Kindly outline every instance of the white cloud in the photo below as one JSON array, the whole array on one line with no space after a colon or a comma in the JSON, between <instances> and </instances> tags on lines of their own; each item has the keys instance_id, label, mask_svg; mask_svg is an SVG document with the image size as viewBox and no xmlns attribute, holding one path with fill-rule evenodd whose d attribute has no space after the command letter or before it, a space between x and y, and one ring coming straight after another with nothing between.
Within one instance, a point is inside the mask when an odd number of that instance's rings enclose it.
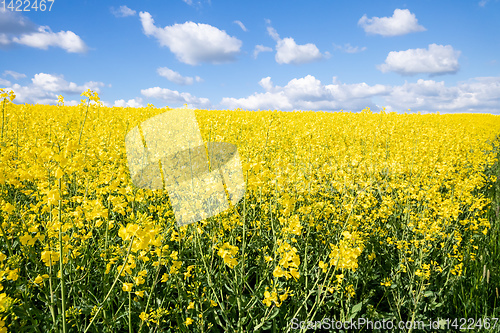
<instances>
[{"instance_id":1,"label":"white cloud","mask_svg":"<svg viewBox=\"0 0 500 333\"><path fill-rule=\"evenodd\" d=\"M118 107L124 107L139 108L144 107L142 103L142 98L138 97L140 98L131 99L127 101L123 100L124 99L116 100L115 101L113 106Z\"/></svg>"},{"instance_id":2,"label":"white cloud","mask_svg":"<svg viewBox=\"0 0 500 333\"><path fill-rule=\"evenodd\" d=\"M313 76L307 75L306 77L293 79L288 82L285 87L275 86L269 76L260 80L259 85L266 91L262 93L256 93L244 98L224 97L220 104L231 109L241 108L250 110L265 109L276 109L284 111L299 110L314 110L337 111L341 109L352 111L359 111L367 107L377 112L382 107L386 107L388 111L404 112L409 109L426 113L434 113L438 111L443 113L468 112L489 113L500 114L500 77L479 77L460 83L455 86L446 86L443 81L426 80L420 79L413 83L406 82L398 86L393 86L377 84L372 86L365 83L346 84L340 82L334 76L332 84L323 84Z\"/></svg>"},{"instance_id":3,"label":"white cloud","mask_svg":"<svg viewBox=\"0 0 500 333\"><path fill-rule=\"evenodd\" d=\"M241 21L237 20L233 21L233 23L238 24L242 30L246 32L248 31L247 29Z\"/></svg>"},{"instance_id":4,"label":"white cloud","mask_svg":"<svg viewBox=\"0 0 500 333\"><path fill-rule=\"evenodd\" d=\"M255 59L256 59L259 53L262 52L271 52L274 50L270 47L268 47L261 45L256 45L254 51L253 55Z\"/></svg>"},{"instance_id":5,"label":"white cloud","mask_svg":"<svg viewBox=\"0 0 500 333\"><path fill-rule=\"evenodd\" d=\"M481 7L484 7L487 3L489 0L482 0L477 4Z\"/></svg>"},{"instance_id":6,"label":"white cloud","mask_svg":"<svg viewBox=\"0 0 500 333\"><path fill-rule=\"evenodd\" d=\"M343 46L342 46L334 44L335 49L339 49L344 52L349 53L358 53L366 50L368 48L366 47L361 47L361 48L357 46L355 47L351 46L350 43L347 43Z\"/></svg>"},{"instance_id":7,"label":"white cloud","mask_svg":"<svg viewBox=\"0 0 500 333\"><path fill-rule=\"evenodd\" d=\"M67 100L65 98L64 102L64 105L67 106L75 106L81 103L81 101L80 100L76 101L78 100ZM109 103L103 103L103 105L110 107ZM102 102L101 100L100 102Z\"/></svg>"},{"instance_id":8,"label":"white cloud","mask_svg":"<svg viewBox=\"0 0 500 333\"><path fill-rule=\"evenodd\" d=\"M122 6L121 6L117 9L116 9L112 7L111 10L112 14L116 16L117 17L123 17L134 16L136 13L136 11L131 9L125 5L124 5Z\"/></svg>"},{"instance_id":9,"label":"white cloud","mask_svg":"<svg viewBox=\"0 0 500 333\"><path fill-rule=\"evenodd\" d=\"M381 85L370 86L365 83L355 84L341 84L334 78L333 84L327 85L323 85L318 79L308 74L305 78L291 79L286 86L282 87L274 85L270 77L262 78L258 83L267 91L264 93L256 93L246 98L223 98L221 104L233 109L238 108L254 110L259 109L277 109L287 111L294 110L335 110L343 108L360 109L366 107L375 106L371 100L372 96L378 96L387 95L390 91L389 87Z\"/></svg>"},{"instance_id":10,"label":"white cloud","mask_svg":"<svg viewBox=\"0 0 500 333\"><path fill-rule=\"evenodd\" d=\"M221 104L226 106L231 109L235 109L240 108L249 110L268 109L285 110L289 110L293 108L293 106L283 92L273 93L268 92L264 93L256 93L246 98L242 98L238 99L234 98L228 98L226 97L222 99Z\"/></svg>"},{"instance_id":11,"label":"white cloud","mask_svg":"<svg viewBox=\"0 0 500 333\"><path fill-rule=\"evenodd\" d=\"M188 107L193 107L202 109L209 108L211 104L208 98L200 98L193 96L189 93L183 92L183 93L165 88L154 87L150 88L141 90L141 94L147 97L161 99L167 102L175 105L184 104L188 104Z\"/></svg>"},{"instance_id":12,"label":"white cloud","mask_svg":"<svg viewBox=\"0 0 500 333\"><path fill-rule=\"evenodd\" d=\"M63 76L56 76L49 74L43 73L39 73L32 78L32 82L33 86L37 87L45 91L56 92L78 93L84 91L85 87L78 85L72 82L68 82L64 80Z\"/></svg>"},{"instance_id":13,"label":"white cloud","mask_svg":"<svg viewBox=\"0 0 500 333\"><path fill-rule=\"evenodd\" d=\"M16 102L21 103L38 104L56 104L58 95L76 94L79 95L84 91L90 89L99 93L100 91L100 87L104 86L104 83L91 81L87 82L82 85L78 85L73 82L67 82L62 75L58 76L44 73L38 73L31 79L32 83L26 86L15 84L10 87L16 93Z\"/></svg>"},{"instance_id":14,"label":"white cloud","mask_svg":"<svg viewBox=\"0 0 500 333\"><path fill-rule=\"evenodd\" d=\"M25 45L31 47L47 50L49 46L59 47L71 53L81 53L87 51L87 47L80 37L71 31L62 31L57 33L53 33L48 26L42 26L38 28L38 32L20 35L20 37L14 37L12 41L16 43Z\"/></svg>"},{"instance_id":15,"label":"white cloud","mask_svg":"<svg viewBox=\"0 0 500 333\"><path fill-rule=\"evenodd\" d=\"M60 47L68 52L85 52L87 47L80 37L71 31L61 31L57 33L52 32L49 27L44 26L38 27L28 19L19 13L1 9L0 12L0 45L8 45L12 43L20 44L45 50L50 46Z\"/></svg>"},{"instance_id":16,"label":"white cloud","mask_svg":"<svg viewBox=\"0 0 500 333\"><path fill-rule=\"evenodd\" d=\"M182 1L191 6L192 4L193 6L193 1L191 0L184 0Z\"/></svg>"},{"instance_id":17,"label":"white cloud","mask_svg":"<svg viewBox=\"0 0 500 333\"><path fill-rule=\"evenodd\" d=\"M0 78L0 86L10 86L11 84L11 82L7 80Z\"/></svg>"},{"instance_id":18,"label":"white cloud","mask_svg":"<svg viewBox=\"0 0 500 333\"><path fill-rule=\"evenodd\" d=\"M323 56L318 49L314 44L310 43L303 45L297 45L293 38L285 38L277 42L276 48L277 52L275 58L278 63L283 64L291 64L289 63L298 64L307 63L319 60L324 57Z\"/></svg>"},{"instance_id":19,"label":"white cloud","mask_svg":"<svg viewBox=\"0 0 500 333\"><path fill-rule=\"evenodd\" d=\"M15 43L42 49L47 50L49 46L59 47L69 52L81 53L87 51L87 47L80 37L71 31L61 31L57 33L52 32L48 26L37 26L28 19L19 13L1 9L0 12L0 45L6 46Z\"/></svg>"},{"instance_id":20,"label":"white cloud","mask_svg":"<svg viewBox=\"0 0 500 333\"><path fill-rule=\"evenodd\" d=\"M465 82L461 82L455 86L447 87L442 80L440 83L433 80L426 80L420 79L415 83L406 83L400 86L395 87L386 101L393 108L401 110L405 110L409 108L413 111L422 110L420 111L434 112L438 111L446 113L453 112L475 112L500 114L500 77L478 77Z\"/></svg>"},{"instance_id":21,"label":"white cloud","mask_svg":"<svg viewBox=\"0 0 500 333\"><path fill-rule=\"evenodd\" d=\"M394 36L403 35L414 32L418 32L427 30L423 26L419 25L415 15L411 13L408 9L400 10L402 9L395 9L392 17L383 17L381 18L377 17L367 18L366 13L357 23L369 34L378 34L384 36Z\"/></svg>"},{"instance_id":22,"label":"white cloud","mask_svg":"<svg viewBox=\"0 0 500 333\"><path fill-rule=\"evenodd\" d=\"M268 25L267 30L269 35L277 42L275 59L278 64L300 64L313 62L329 56L329 53L322 54L316 46L315 44L310 43L302 45L297 45L293 38L289 37L282 39L274 28ZM254 50L254 55L256 58L256 54ZM269 20L265 21L270 24Z\"/></svg>"},{"instance_id":23,"label":"white cloud","mask_svg":"<svg viewBox=\"0 0 500 333\"><path fill-rule=\"evenodd\" d=\"M200 82L203 80L198 76L194 77L196 78L190 77L184 77L180 74L166 67L161 67L157 69L157 71L160 76L164 77L170 81L181 85L189 85L193 84L196 79L196 82Z\"/></svg>"},{"instance_id":24,"label":"white cloud","mask_svg":"<svg viewBox=\"0 0 500 333\"><path fill-rule=\"evenodd\" d=\"M178 60L186 64L195 65L203 62L208 63L220 63L234 61L236 56L240 53L242 42L236 38L228 35L226 32L207 24L188 22L181 24L176 24L163 28L159 28L154 25L154 21L150 13L146 12L140 12L139 14L143 28L145 34L157 38L161 46L166 46L175 54Z\"/></svg>"},{"instance_id":25,"label":"white cloud","mask_svg":"<svg viewBox=\"0 0 500 333\"><path fill-rule=\"evenodd\" d=\"M306 77L297 79L295 78L288 82L288 83L283 89L288 97L294 100L305 100L303 99L315 100L324 97L325 93L324 88L321 83L318 79L311 75L307 75Z\"/></svg>"},{"instance_id":26,"label":"white cloud","mask_svg":"<svg viewBox=\"0 0 500 333\"><path fill-rule=\"evenodd\" d=\"M269 26L267 28L268 33L275 41L279 41L280 39L279 35L275 29L273 27ZM270 24L270 21L269 22Z\"/></svg>"},{"instance_id":27,"label":"white cloud","mask_svg":"<svg viewBox=\"0 0 500 333\"><path fill-rule=\"evenodd\" d=\"M273 82L271 81L271 77L268 77L264 78L259 81L259 85L263 87L267 92L270 92L274 90L273 87Z\"/></svg>"},{"instance_id":28,"label":"white cloud","mask_svg":"<svg viewBox=\"0 0 500 333\"><path fill-rule=\"evenodd\" d=\"M384 64L378 65L377 68L383 72L392 71L404 75L411 75L421 73L427 73L431 75L437 75L451 73L456 73L459 69L458 57L460 56L461 52L459 51L455 51L451 45L442 46L442 45L431 44L427 49L411 49L404 51L393 51L388 54Z\"/></svg>"},{"instance_id":29,"label":"white cloud","mask_svg":"<svg viewBox=\"0 0 500 333\"><path fill-rule=\"evenodd\" d=\"M5 70L3 74L3 76L10 76L14 78L16 80L18 80L22 78L25 78L26 76L25 74L14 72L16 71Z\"/></svg>"},{"instance_id":30,"label":"white cloud","mask_svg":"<svg viewBox=\"0 0 500 333\"><path fill-rule=\"evenodd\" d=\"M80 86L73 82L68 82L64 79L62 75L58 76L53 75L44 73L39 73L32 78L32 82L33 86L46 91L75 94L79 94L88 89L98 92L100 92L99 86L100 87L104 86L104 83L100 82L89 81L84 84Z\"/></svg>"}]
</instances>

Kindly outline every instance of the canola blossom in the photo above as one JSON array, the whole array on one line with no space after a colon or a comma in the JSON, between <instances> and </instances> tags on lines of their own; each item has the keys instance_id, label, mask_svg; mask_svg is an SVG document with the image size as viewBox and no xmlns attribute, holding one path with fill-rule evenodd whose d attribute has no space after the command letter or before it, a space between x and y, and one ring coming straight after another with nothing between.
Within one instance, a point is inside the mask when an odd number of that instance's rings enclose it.
<instances>
[{"instance_id":1,"label":"canola blossom","mask_svg":"<svg viewBox=\"0 0 500 333\"><path fill-rule=\"evenodd\" d=\"M126 137L127 159L131 178L137 187L147 189L166 189L178 224L180 226L209 218L229 208L229 201L234 205L243 197L245 190L244 182L239 155L235 146L227 143L210 142L205 148L196 120L194 110L178 109L157 115L147 120L131 130Z\"/></svg>"},{"instance_id":2,"label":"canola blossom","mask_svg":"<svg viewBox=\"0 0 500 333\"><path fill-rule=\"evenodd\" d=\"M158 181L154 186L143 186L131 165L133 158L127 149L127 135L136 127L137 150L151 147L139 128L149 119L174 111L169 108L123 108L103 106L97 93L87 90L80 105L66 106L61 95L57 105L15 105L15 93L0 90L0 332L40 331L91 332L145 332L292 331L291 320L318 321L328 317L342 322L357 318L416 320L456 317L482 318L499 316L500 259L498 218L500 203L498 154L500 150L500 116L488 114L428 114L363 111L359 113L295 112L228 110L184 110L186 117L196 117L198 150L203 153L223 142L220 155L208 160L209 168L197 175L210 175L222 182L212 191L206 184L194 187L205 194L222 193L228 206L194 216L207 205L201 201L193 209L176 204L176 188L165 186L165 179L183 177L174 166L163 169L157 161L176 153L158 156L151 179ZM179 223L179 210L192 217L190 223ZM239 167L233 175L220 161Z\"/></svg>"}]
</instances>

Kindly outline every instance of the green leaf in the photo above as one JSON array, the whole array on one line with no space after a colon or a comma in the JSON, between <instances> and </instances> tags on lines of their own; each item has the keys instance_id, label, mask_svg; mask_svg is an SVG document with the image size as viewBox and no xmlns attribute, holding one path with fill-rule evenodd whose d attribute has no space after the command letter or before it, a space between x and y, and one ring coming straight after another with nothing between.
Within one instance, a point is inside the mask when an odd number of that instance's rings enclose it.
<instances>
[{"instance_id":1,"label":"green leaf","mask_svg":"<svg viewBox=\"0 0 500 333\"><path fill-rule=\"evenodd\" d=\"M353 306L353 309L352 307L351 312L355 313L359 312L362 308L363 304L363 302L361 302Z\"/></svg>"},{"instance_id":2,"label":"green leaf","mask_svg":"<svg viewBox=\"0 0 500 333\"><path fill-rule=\"evenodd\" d=\"M363 303L364 302L360 302L352 307L350 317L349 315L348 321L354 318L357 314L362 309Z\"/></svg>"}]
</instances>

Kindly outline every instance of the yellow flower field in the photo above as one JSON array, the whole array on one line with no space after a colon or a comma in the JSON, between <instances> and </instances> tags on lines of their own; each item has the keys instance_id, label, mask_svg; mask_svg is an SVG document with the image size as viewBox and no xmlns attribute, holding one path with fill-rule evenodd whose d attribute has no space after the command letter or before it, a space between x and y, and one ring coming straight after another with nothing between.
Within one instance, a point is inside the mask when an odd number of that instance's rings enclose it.
<instances>
[{"instance_id":1,"label":"yellow flower field","mask_svg":"<svg viewBox=\"0 0 500 333\"><path fill-rule=\"evenodd\" d=\"M246 182L246 195L236 206L214 217L178 228L165 190L136 189L129 176L124 139L129 130L146 120L170 109L102 107L97 94L87 90L80 106L64 106L62 95L57 106L15 104L15 95L1 91L0 180L0 332L198 332L305 331L308 323L358 322L361 317L372 320L426 322L440 318L471 318L485 322L500 315L499 294L498 160L500 116L487 114L402 114L364 110L360 113L292 112L228 110L194 110L204 142L225 142L237 145ZM419 331L408 326L402 332ZM355 328L371 331L369 326Z\"/></svg>"}]
</instances>

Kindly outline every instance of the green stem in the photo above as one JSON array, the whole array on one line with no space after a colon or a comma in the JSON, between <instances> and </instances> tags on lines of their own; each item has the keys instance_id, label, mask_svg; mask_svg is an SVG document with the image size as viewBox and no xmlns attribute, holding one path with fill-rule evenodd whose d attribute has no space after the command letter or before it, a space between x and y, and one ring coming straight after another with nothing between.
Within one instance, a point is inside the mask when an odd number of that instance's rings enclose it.
<instances>
[{"instance_id":1,"label":"green stem","mask_svg":"<svg viewBox=\"0 0 500 333\"><path fill-rule=\"evenodd\" d=\"M152 296L158 280L160 269L162 261L162 251L160 251L160 257L158 261L157 271L156 272L156 276L150 291L149 295L144 312L147 314L147 313ZM142 327L144 323L142 320L139 329L139 333L142 331Z\"/></svg>"},{"instance_id":2,"label":"green stem","mask_svg":"<svg viewBox=\"0 0 500 333\"><path fill-rule=\"evenodd\" d=\"M49 279L50 299L51 302L50 305L50 310L53 322L53 326L56 326L56 319L54 307L54 298L52 282L52 262L50 254L49 256ZM50 249L50 242L49 244L49 251Z\"/></svg>"},{"instance_id":3,"label":"green stem","mask_svg":"<svg viewBox=\"0 0 500 333\"><path fill-rule=\"evenodd\" d=\"M131 291L129 291L129 300L128 317L129 333L132 333L131 316Z\"/></svg>"},{"instance_id":4,"label":"green stem","mask_svg":"<svg viewBox=\"0 0 500 333\"><path fill-rule=\"evenodd\" d=\"M201 243L199 237L198 232L194 230L195 237L195 241L198 246L200 251L201 257L205 270L207 273L207 279L208 285L212 292L214 297L221 308L221 314L229 327L225 326L221 323L220 319L216 311L214 311L215 319L220 326L226 331L230 328L231 331L235 331L234 330L226 314L227 313L222 301L217 296L217 292L211 277L210 271L206 262L205 257L203 254L204 252L201 247Z\"/></svg>"},{"instance_id":5,"label":"green stem","mask_svg":"<svg viewBox=\"0 0 500 333\"><path fill-rule=\"evenodd\" d=\"M58 213L59 227L59 259L60 263L61 281L61 289L62 307L62 311L63 333L67 332L66 326L65 307L65 285L64 281L63 260L63 256L62 233L62 219L61 215L62 205L62 201L63 200L59 199L59 209ZM61 179L59 178L59 192L61 196Z\"/></svg>"},{"instance_id":6,"label":"green stem","mask_svg":"<svg viewBox=\"0 0 500 333\"><path fill-rule=\"evenodd\" d=\"M0 222L0 229L5 240L5 245L6 243L9 252L9 256L11 257L13 256L13 252L10 243L8 242L8 238L6 233L3 227L3 216L2 218L2 222Z\"/></svg>"},{"instance_id":7,"label":"green stem","mask_svg":"<svg viewBox=\"0 0 500 333\"><path fill-rule=\"evenodd\" d=\"M94 316L87 327L86 328L84 332L85 333L87 332L101 310L105 302L106 302L123 271L128 261L128 259L135 236L134 234L131 239L130 243L124 262L120 271L116 277L114 282L101 304L98 309Z\"/></svg>"}]
</instances>

